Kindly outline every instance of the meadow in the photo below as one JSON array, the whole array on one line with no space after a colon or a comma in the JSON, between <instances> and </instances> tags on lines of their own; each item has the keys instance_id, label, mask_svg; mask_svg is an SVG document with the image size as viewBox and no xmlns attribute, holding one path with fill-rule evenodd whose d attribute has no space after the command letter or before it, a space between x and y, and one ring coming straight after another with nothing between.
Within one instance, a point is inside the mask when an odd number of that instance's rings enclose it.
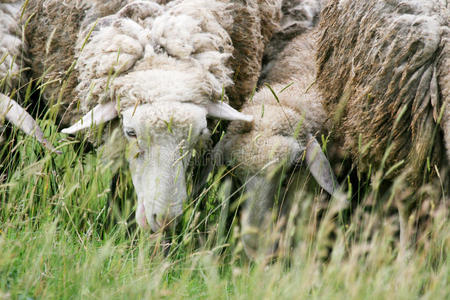
<instances>
[{"instance_id":1,"label":"meadow","mask_svg":"<svg viewBox=\"0 0 450 300\"><path fill-rule=\"evenodd\" d=\"M372 171L370 175L352 172L338 176L346 189L338 198L330 198L312 182L310 176L298 180L290 173L285 173L275 202L280 203L288 200L291 206L284 218L277 220L278 210L273 211L273 231L266 234L268 244L278 241L278 249L272 257L264 250L252 260L247 257L241 240L240 209L246 199L241 185L233 180L233 170L221 166L208 176L206 185L197 191L195 187L200 175L201 166L194 167L188 174L187 183L189 198L184 204L184 212L176 229L165 234L140 230L134 219L136 196L126 163L109 160L105 149L91 145L92 138L80 134L73 138L58 132L57 123L58 98L48 107L43 106L42 91L52 82L44 82L44 76L32 83L23 83L19 92L12 92L23 96L23 104L35 116L49 141L63 153L58 155L43 148L36 140L7 124L1 128L0 159L0 299L285 299L450 299L450 251L449 192L424 183L417 193L417 199L421 199L409 224L415 235L410 248L401 247L399 237L399 221L395 205L408 202L412 192L406 184L406 174L400 174L391 184L385 179L397 166ZM5 89L6 78L0 78L0 93ZM216 139L222 135L219 129L215 134Z\"/></svg>"},{"instance_id":2,"label":"meadow","mask_svg":"<svg viewBox=\"0 0 450 300\"><path fill-rule=\"evenodd\" d=\"M239 207L246 198L239 186L231 185L232 170L220 168L208 177L207 185L186 202L183 217L176 231L164 236L142 231L136 227L133 216L136 197L126 165L122 166L117 177L111 170L111 164L103 159L101 149L95 152L81 136L70 138L57 132L54 119L49 113L38 120L48 138L64 153L60 155L50 153L33 139L14 129L4 133L6 139L1 148L0 219L0 299L241 299L450 299L450 293L450 226L447 209L436 198L430 200L432 216L421 234L416 237L413 248L403 252L399 246L397 217L388 208L404 189L404 178L399 178L388 192L380 193L383 180L382 172L374 172L373 178L359 181L344 198L355 205L343 207L342 201L324 199L322 190L316 188L313 193L301 186L294 187L293 204L284 223L285 227L281 234L274 233L273 239L280 239L277 256L269 259L263 254L252 261L246 257L240 240ZM195 176L189 176L188 182L191 192Z\"/></svg>"}]
</instances>

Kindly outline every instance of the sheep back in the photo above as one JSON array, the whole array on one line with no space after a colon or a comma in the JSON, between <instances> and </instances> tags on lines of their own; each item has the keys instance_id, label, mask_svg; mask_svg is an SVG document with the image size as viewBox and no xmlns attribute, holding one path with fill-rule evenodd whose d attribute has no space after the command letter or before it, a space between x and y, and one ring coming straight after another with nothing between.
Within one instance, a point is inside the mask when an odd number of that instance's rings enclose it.
<instances>
[{"instance_id":1,"label":"sheep back","mask_svg":"<svg viewBox=\"0 0 450 300\"><path fill-rule=\"evenodd\" d=\"M278 30L273 35L270 41L267 45L264 52L262 72L259 79L260 83L266 80L267 73L270 72L274 62L277 61L277 57L290 42L294 38L316 26L321 8L321 2L318 0L284 0L281 7L282 15ZM294 74L290 71L288 72L281 72L285 74Z\"/></svg>"},{"instance_id":2,"label":"sheep back","mask_svg":"<svg viewBox=\"0 0 450 300\"><path fill-rule=\"evenodd\" d=\"M401 0L379 1L342 1L334 0L324 9L320 24L321 33L318 49L318 83L327 112L332 115L339 128L338 132L343 135L345 150L349 152L361 171L367 171L370 166L375 167L401 165L397 170L390 173L391 177L405 170L410 171L411 182L418 183L422 181L428 160L433 165L441 166L445 158L442 142L442 133L436 125L441 107L448 99L448 83L440 77L441 92L436 78L442 70L437 59L443 50L443 32L448 29L448 9L439 1L405 1ZM434 172L434 168L429 168L428 172ZM443 72L448 75L448 67Z\"/></svg>"}]
</instances>

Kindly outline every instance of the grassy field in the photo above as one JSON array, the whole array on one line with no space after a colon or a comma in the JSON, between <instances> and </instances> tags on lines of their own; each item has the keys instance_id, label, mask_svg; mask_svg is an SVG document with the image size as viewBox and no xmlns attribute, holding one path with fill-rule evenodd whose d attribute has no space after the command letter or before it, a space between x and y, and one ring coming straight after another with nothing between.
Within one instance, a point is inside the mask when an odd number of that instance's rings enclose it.
<instances>
[{"instance_id":1,"label":"grassy field","mask_svg":"<svg viewBox=\"0 0 450 300\"><path fill-rule=\"evenodd\" d=\"M442 203L435 190L425 185L419 191L423 200L416 215L428 215L411 248L404 251L399 246L398 221L394 204L407 199L409 195L402 176L395 180L392 189L384 189L384 173L392 170L381 170L368 179L349 178L349 192L340 199L327 200L320 189L305 189L304 185L294 186L289 194L292 205L287 216L273 227L285 229L267 234L268 241L280 241L275 258L263 253L252 261L246 257L240 236L239 209L246 197L235 183L232 189L229 170L222 168L211 174L205 188L186 201L183 216L176 231L166 235L144 232L137 228L133 216L136 199L130 174L124 164L117 175L111 169L111 163L104 159L101 150L95 151L82 136L71 138L57 132L53 111L38 120L46 136L63 154L51 154L33 139L10 127L2 136L6 139L0 146L0 299L285 299L450 299L450 228L448 203ZM24 84L22 92L28 103L33 96L31 84ZM189 192L193 190L195 179L190 175L187 179ZM46 88L43 79L34 84ZM0 92L4 87L4 80L0 78ZM415 219L411 219L411 228L415 229Z\"/></svg>"},{"instance_id":2,"label":"grassy field","mask_svg":"<svg viewBox=\"0 0 450 300\"><path fill-rule=\"evenodd\" d=\"M407 254L398 254L397 218L387 213L384 206L371 205L369 210L364 204L372 203L377 194L376 183L364 188L359 200L361 204L343 215L338 201L330 201L319 225L313 216L317 214L319 193L309 194L297 190L284 234L275 238L281 238L278 259L268 260L263 256L251 262L245 256L239 235L238 208L242 194L230 198L229 180L222 179L225 170L218 170L200 195L188 201L178 232L169 238L134 229L130 215L134 209L135 197L130 177L125 167L118 177L114 177L107 164L103 163L100 152L84 151L78 142L57 133L51 121L39 121L47 135L65 153L58 156L43 150L38 143L19 132L13 131L2 148L2 180L0 186L0 299L140 299L144 298L241 299L450 299L450 261L448 255L450 243L450 230L447 211L435 208L433 217L425 232L416 242L415 250ZM111 191L111 180L116 182L115 193Z\"/></svg>"}]
</instances>

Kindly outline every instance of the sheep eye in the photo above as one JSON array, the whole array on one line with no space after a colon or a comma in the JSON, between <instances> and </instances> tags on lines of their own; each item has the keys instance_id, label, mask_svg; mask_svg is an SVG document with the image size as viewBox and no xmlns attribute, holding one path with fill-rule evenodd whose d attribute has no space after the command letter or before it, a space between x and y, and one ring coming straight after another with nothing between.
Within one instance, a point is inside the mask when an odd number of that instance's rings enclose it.
<instances>
[{"instance_id":1,"label":"sheep eye","mask_svg":"<svg viewBox=\"0 0 450 300\"><path fill-rule=\"evenodd\" d=\"M131 129L127 129L126 128L125 133L129 138L136 138L137 136L135 130Z\"/></svg>"}]
</instances>

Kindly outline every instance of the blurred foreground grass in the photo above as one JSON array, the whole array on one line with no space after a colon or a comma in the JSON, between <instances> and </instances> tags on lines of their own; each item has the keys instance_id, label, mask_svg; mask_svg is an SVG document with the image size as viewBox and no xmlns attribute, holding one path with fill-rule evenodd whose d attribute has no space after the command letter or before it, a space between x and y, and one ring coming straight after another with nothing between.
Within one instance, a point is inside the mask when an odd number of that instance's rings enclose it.
<instances>
[{"instance_id":1,"label":"blurred foreground grass","mask_svg":"<svg viewBox=\"0 0 450 300\"><path fill-rule=\"evenodd\" d=\"M59 156L48 153L32 139L13 131L1 149L0 218L0 299L156 299L160 298L181 299L414 299L450 299L450 261L448 255L450 243L450 226L446 212L437 210L423 238L418 240L415 252L406 256L398 255L398 239L394 217L382 216L375 208L370 211L358 207L347 222L340 222L334 213L338 204L331 201L320 224L312 217L317 209L316 199L321 195L309 195L300 190L295 193L294 205L287 220L285 234L281 237L279 258L268 262L263 256L252 263L245 257L240 240L237 207L242 195L237 195L228 203L229 180L220 180L225 170L220 170L209 179L207 187L200 196L188 202L178 234L169 239L132 228L135 197L130 177L125 168L119 177L115 177L96 152L83 152L80 145L57 133L51 122L40 122L54 145L59 145L64 154ZM369 201L372 194L366 191L358 202ZM111 192L111 180L116 182L116 193ZM325 254L332 245L333 250L330 255ZM330 232L335 234L330 242Z\"/></svg>"}]
</instances>

